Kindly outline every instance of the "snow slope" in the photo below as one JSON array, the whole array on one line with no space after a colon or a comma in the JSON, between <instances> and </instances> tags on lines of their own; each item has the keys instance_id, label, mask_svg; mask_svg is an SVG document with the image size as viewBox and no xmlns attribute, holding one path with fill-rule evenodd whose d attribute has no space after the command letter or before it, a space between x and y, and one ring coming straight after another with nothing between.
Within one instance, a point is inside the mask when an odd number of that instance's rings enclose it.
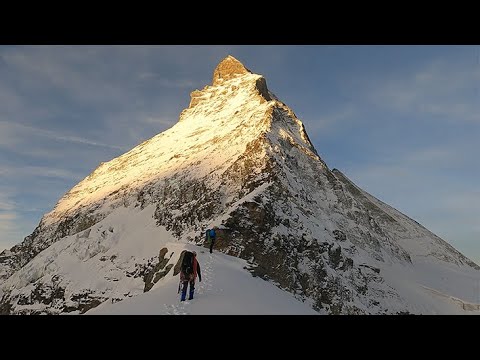
<instances>
[{"instance_id":1,"label":"snow slope","mask_svg":"<svg viewBox=\"0 0 480 360\"><path fill-rule=\"evenodd\" d=\"M176 243L167 243L166 246L179 255L183 249L193 250L197 252L197 257L201 267L202 282L196 281L194 299L180 302L178 292L179 276L170 275L162 279L148 292L113 304L109 301L87 312L86 315L95 314L108 315L117 314L190 315L290 315L319 315L311 307L295 299L292 294L281 290L277 287L257 277L252 277L250 273L244 268L249 266L245 260L223 254L215 251L211 255L207 249L196 246Z\"/></svg>"}]
</instances>

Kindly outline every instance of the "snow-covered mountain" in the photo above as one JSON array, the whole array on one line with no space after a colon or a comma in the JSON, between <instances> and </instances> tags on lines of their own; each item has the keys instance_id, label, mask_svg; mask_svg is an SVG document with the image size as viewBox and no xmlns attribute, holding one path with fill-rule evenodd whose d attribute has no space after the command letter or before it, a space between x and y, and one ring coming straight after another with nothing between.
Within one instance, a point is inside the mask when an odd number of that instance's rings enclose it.
<instances>
[{"instance_id":1,"label":"snow-covered mountain","mask_svg":"<svg viewBox=\"0 0 480 360\"><path fill-rule=\"evenodd\" d=\"M480 267L422 226L359 188L338 170L330 170L320 157L310 141L303 125L290 108L269 91L264 78L248 70L235 58L228 56L215 68L212 85L192 92L190 106L182 112L177 124L119 157L101 165L60 199L53 210L45 215L36 229L23 242L0 254L0 313L83 313L102 304L102 309L107 309L108 305L152 290L159 294L167 289L178 272L179 246L203 245L203 230L214 225L221 227L216 247L222 252L248 261L243 271L270 282L320 313L334 314L431 313L479 313ZM127 301L140 304L147 294Z\"/></svg>"}]
</instances>

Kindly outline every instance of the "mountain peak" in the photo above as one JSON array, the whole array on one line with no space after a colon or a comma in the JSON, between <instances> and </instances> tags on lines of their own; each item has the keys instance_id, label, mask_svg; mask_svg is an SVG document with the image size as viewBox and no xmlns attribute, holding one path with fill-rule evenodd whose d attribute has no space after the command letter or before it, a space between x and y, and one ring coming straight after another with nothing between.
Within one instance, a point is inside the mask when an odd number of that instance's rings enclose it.
<instances>
[{"instance_id":1,"label":"mountain peak","mask_svg":"<svg viewBox=\"0 0 480 360\"><path fill-rule=\"evenodd\" d=\"M229 55L223 59L217 66L214 71L213 78L212 82L214 86L217 85L223 81L231 79L244 74L251 73L251 71L246 68L242 63L232 56Z\"/></svg>"},{"instance_id":2,"label":"mountain peak","mask_svg":"<svg viewBox=\"0 0 480 360\"><path fill-rule=\"evenodd\" d=\"M192 313L196 299L187 307L178 308L178 298L174 300L182 250L197 249L202 267L217 266L209 260L220 259L218 270L233 268L243 271L224 276L233 289L239 288L250 296L237 303L252 312L250 304L264 290L258 281L255 290L245 290L247 273L272 283L320 313L337 314L430 314L480 312L480 304L472 290L480 280L479 267L447 243L412 219L364 191L339 171L331 171L317 153L302 123L290 108L269 91L264 77L249 70L235 58L228 56L215 68L213 85L192 92L190 106L182 111L178 123L120 156L104 163L65 194L50 212L44 215L38 227L20 244L0 253L0 314L78 314L150 291L161 295L152 311ZM218 312L218 307L205 310L201 304L209 295L228 305L231 297L218 293L225 285L206 272L208 286L200 289L202 299L198 303L203 313ZM213 257L205 255L204 230L214 225L219 228ZM233 255L244 260L238 262L226 255Z\"/></svg>"},{"instance_id":3,"label":"mountain peak","mask_svg":"<svg viewBox=\"0 0 480 360\"><path fill-rule=\"evenodd\" d=\"M211 109L214 106L212 102L208 102L211 98L217 99L219 94L231 97L238 93L237 89L242 88L248 90L256 89L258 94L262 97L262 101L270 101L277 98L269 92L265 79L262 75L256 74L246 68L239 60L228 54L216 67L213 74L212 86L207 86L202 90L195 90L190 94L191 98L189 107L182 112L179 121L180 122L189 115L184 112L193 108L197 109L198 103L203 103L206 107ZM236 82L236 78L238 83L232 84L228 81ZM228 85L223 82L228 82ZM226 86L224 89L222 85Z\"/></svg>"}]
</instances>

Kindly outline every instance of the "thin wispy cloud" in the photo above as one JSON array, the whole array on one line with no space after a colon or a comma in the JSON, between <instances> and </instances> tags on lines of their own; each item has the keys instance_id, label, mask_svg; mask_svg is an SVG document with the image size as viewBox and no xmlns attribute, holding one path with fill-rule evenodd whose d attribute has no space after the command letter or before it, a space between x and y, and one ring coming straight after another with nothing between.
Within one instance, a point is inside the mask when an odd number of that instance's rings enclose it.
<instances>
[{"instance_id":1,"label":"thin wispy cloud","mask_svg":"<svg viewBox=\"0 0 480 360\"><path fill-rule=\"evenodd\" d=\"M195 81L187 79L178 79L174 80L163 77L161 74L146 72L138 75L139 80L154 81L160 86L167 88L182 88L189 89L193 91L195 88L207 83L207 81Z\"/></svg>"},{"instance_id":2,"label":"thin wispy cloud","mask_svg":"<svg viewBox=\"0 0 480 360\"><path fill-rule=\"evenodd\" d=\"M360 113L360 109L352 104L346 104L341 107L338 111L325 114L315 119L306 119L308 126L307 131L313 135L315 133L325 131L329 132L334 131L338 131L341 127L348 126L349 121L354 121Z\"/></svg>"},{"instance_id":3,"label":"thin wispy cloud","mask_svg":"<svg viewBox=\"0 0 480 360\"><path fill-rule=\"evenodd\" d=\"M467 63L438 60L434 61L412 73L399 77L392 73L388 78L375 81L371 86L372 90L367 95L369 102L377 106L390 108L396 111L411 113L426 113L457 121L480 122L480 102L470 100L475 98L479 100L480 66L474 62Z\"/></svg>"},{"instance_id":4,"label":"thin wispy cloud","mask_svg":"<svg viewBox=\"0 0 480 360\"><path fill-rule=\"evenodd\" d=\"M16 205L15 204L9 197L1 193L0 194L0 211L10 211L14 209Z\"/></svg>"},{"instance_id":5,"label":"thin wispy cloud","mask_svg":"<svg viewBox=\"0 0 480 360\"><path fill-rule=\"evenodd\" d=\"M373 194L380 195L388 203L399 206L408 214L415 214L419 207L430 207L430 203L424 201L427 197L433 203L446 208L454 208L453 203L447 203L444 196L448 194L451 199L456 193L462 201L467 198L459 195L462 191L457 189L459 176L463 176L463 165L460 161L465 153L465 147L449 147L425 145L421 147L412 147L401 152L383 154L368 163L353 163L345 170L350 177L362 187ZM463 185L463 191L468 190L471 195L475 185L465 182ZM461 204L460 200L457 204Z\"/></svg>"},{"instance_id":6,"label":"thin wispy cloud","mask_svg":"<svg viewBox=\"0 0 480 360\"><path fill-rule=\"evenodd\" d=\"M124 87L118 86L119 80L105 77L107 64L95 63L100 55L91 48L79 47L33 47L21 49L12 49L3 53L4 62L13 70L24 75L21 80L24 89L35 89L41 84L47 89L60 91L65 95L78 102L87 102L93 104L110 104L125 98L129 91Z\"/></svg>"},{"instance_id":7,"label":"thin wispy cloud","mask_svg":"<svg viewBox=\"0 0 480 360\"><path fill-rule=\"evenodd\" d=\"M457 166L462 165L463 156L467 151L465 146L452 147L438 146L433 146L427 144L421 147L411 147L401 152L384 152L368 163L353 164L350 169L360 178L366 179L367 178L376 179L383 181L388 178L386 185L391 185L394 190L397 177L408 175L413 179L427 175L432 176L437 176L449 168L453 169ZM439 177L437 181L442 181L446 177ZM428 184L424 183L419 186L428 186Z\"/></svg>"},{"instance_id":8,"label":"thin wispy cloud","mask_svg":"<svg viewBox=\"0 0 480 360\"><path fill-rule=\"evenodd\" d=\"M21 235L22 225L24 225L20 220L16 211L17 204L2 190L0 193L0 253L4 248L9 248L17 243L21 240ZM24 231L27 229L23 229Z\"/></svg>"},{"instance_id":9,"label":"thin wispy cloud","mask_svg":"<svg viewBox=\"0 0 480 360\"><path fill-rule=\"evenodd\" d=\"M406 153L401 161L402 163L418 164L423 167L427 166L448 164L449 163L455 162L461 159L463 153L462 148L457 148L432 146L428 146L428 147L417 149L413 151Z\"/></svg>"},{"instance_id":10,"label":"thin wispy cloud","mask_svg":"<svg viewBox=\"0 0 480 360\"><path fill-rule=\"evenodd\" d=\"M196 82L189 80L172 80L164 78L160 78L158 81L159 85L163 87L170 88L182 88L191 89L192 91L196 88L200 86L201 82Z\"/></svg>"},{"instance_id":11,"label":"thin wispy cloud","mask_svg":"<svg viewBox=\"0 0 480 360\"><path fill-rule=\"evenodd\" d=\"M1 251L8 246L12 246L15 244L10 242L14 239L16 243L21 240L19 236L17 237L20 232L16 224L18 220L16 212L8 212L0 211L0 234L2 234L0 238L0 251Z\"/></svg>"},{"instance_id":12,"label":"thin wispy cloud","mask_svg":"<svg viewBox=\"0 0 480 360\"><path fill-rule=\"evenodd\" d=\"M445 198L440 199L440 204L442 204L445 208L458 213L462 216L465 216L478 218L478 214L480 214L480 190L476 189L472 189L471 191L461 191L453 193L449 193ZM480 227L480 223L477 223L479 226L477 226L478 231L480 231Z\"/></svg>"},{"instance_id":13,"label":"thin wispy cloud","mask_svg":"<svg viewBox=\"0 0 480 360\"><path fill-rule=\"evenodd\" d=\"M83 138L74 136L70 136L60 135L50 131L42 130L42 135L54 139L54 140L63 141L82 144L109 148L122 150L126 150L126 148L121 146L111 145L106 144L93 141Z\"/></svg>"},{"instance_id":14,"label":"thin wispy cloud","mask_svg":"<svg viewBox=\"0 0 480 360\"><path fill-rule=\"evenodd\" d=\"M141 121L147 124L157 125L166 126L171 126L175 124L177 120L178 119L172 120L167 119L163 118L159 118L147 117Z\"/></svg>"},{"instance_id":15,"label":"thin wispy cloud","mask_svg":"<svg viewBox=\"0 0 480 360\"><path fill-rule=\"evenodd\" d=\"M0 128L4 136L0 135L0 145L5 144L11 144L12 139L9 135L13 133L29 138L39 136L58 141L75 143L93 146L104 147L113 149L126 150L126 148L122 146L110 145L75 136L64 135L54 131L32 127L33 126L24 125L0 120Z\"/></svg>"},{"instance_id":16,"label":"thin wispy cloud","mask_svg":"<svg viewBox=\"0 0 480 360\"><path fill-rule=\"evenodd\" d=\"M0 221L3 221L8 220L6 221L15 220L16 218L16 214L11 212L0 212Z\"/></svg>"},{"instance_id":17,"label":"thin wispy cloud","mask_svg":"<svg viewBox=\"0 0 480 360\"><path fill-rule=\"evenodd\" d=\"M55 168L40 166L3 166L0 170L0 175L3 177L26 177L26 176L34 178L35 177L46 177L50 178L71 179L77 180L82 178L82 175L66 169Z\"/></svg>"}]
</instances>

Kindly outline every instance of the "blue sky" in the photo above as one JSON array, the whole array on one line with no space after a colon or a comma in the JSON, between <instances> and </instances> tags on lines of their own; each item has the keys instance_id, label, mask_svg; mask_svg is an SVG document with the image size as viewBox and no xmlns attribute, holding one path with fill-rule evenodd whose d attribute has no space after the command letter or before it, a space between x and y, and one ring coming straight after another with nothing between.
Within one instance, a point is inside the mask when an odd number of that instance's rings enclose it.
<instances>
[{"instance_id":1,"label":"blue sky","mask_svg":"<svg viewBox=\"0 0 480 360\"><path fill-rule=\"evenodd\" d=\"M108 161L175 124L182 109L188 106L190 92L211 82L213 70L219 61L230 53L252 71L265 76L270 90L289 106L303 122L317 150L330 168L338 168L362 188L416 220L480 264L480 170L478 156L480 152L480 46L205 46L0 46L0 251L22 241L38 224L43 214L51 210L61 196L103 162Z\"/></svg>"}]
</instances>

